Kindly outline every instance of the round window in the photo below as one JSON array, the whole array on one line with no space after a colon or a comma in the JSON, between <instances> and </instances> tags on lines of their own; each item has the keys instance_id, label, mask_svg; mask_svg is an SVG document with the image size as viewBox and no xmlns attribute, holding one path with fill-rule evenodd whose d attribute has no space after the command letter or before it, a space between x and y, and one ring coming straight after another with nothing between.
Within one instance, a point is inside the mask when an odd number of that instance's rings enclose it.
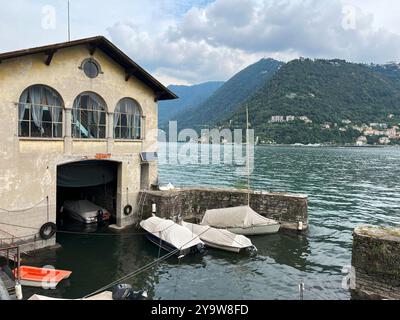
<instances>
[{"instance_id":1,"label":"round window","mask_svg":"<svg viewBox=\"0 0 400 320\"><path fill-rule=\"evenodd\" d=\"M91 60L86 60L83 65L83 69L87 77L92 78L96 78L99 74L100 72L98 64L95 61Z\"/></svg>"}]
</instances>

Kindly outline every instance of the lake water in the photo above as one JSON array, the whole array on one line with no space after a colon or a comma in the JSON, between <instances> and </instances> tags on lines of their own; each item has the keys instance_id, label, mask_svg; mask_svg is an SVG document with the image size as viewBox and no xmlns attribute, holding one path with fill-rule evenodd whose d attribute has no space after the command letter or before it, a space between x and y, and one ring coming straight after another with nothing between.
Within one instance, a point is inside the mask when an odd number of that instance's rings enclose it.
<instances>
[{"instance_id":1,"label":"lake water","mask_svg":"<svg viewBox=\"0 0 400 320\"><path fill-rule=\"evenodd\" d=\"M359 224L394 226L400 224L400 148L318 148L268 147L260 146L255 149L255 168L251 178L252 189L308 194L309 200L309 231L301 235L280 234L268 236L254 237L252 240L259 250L256 256L248 257L212 250L202 257L187 257L179 263L176 258L172 258L128 281L137 288L147 289L152 299L299 299L298 284L303 282L305 286L304 299L350 299L350 293L342 288L343 268L351 263L352 231ZM145 240L140 230L133 227L120 234L113 233L92 235L59 234L56 239L62 246L61 250L44 252L34 257L28 257L25 262L40 266L47 264L62 268L73 270L73 275L68 282L60 284L59 289L51 291L24 289L25 296L30 296L32 292L67 298L77 298L93 291L130 272L140 268L158 257L158 249ZM170 182L177 186L233 187L243 182L243 177L234 176L235 167L227 165L181 165L161 164L159 170L160 182Z\"/></svg>"}]
</instances>

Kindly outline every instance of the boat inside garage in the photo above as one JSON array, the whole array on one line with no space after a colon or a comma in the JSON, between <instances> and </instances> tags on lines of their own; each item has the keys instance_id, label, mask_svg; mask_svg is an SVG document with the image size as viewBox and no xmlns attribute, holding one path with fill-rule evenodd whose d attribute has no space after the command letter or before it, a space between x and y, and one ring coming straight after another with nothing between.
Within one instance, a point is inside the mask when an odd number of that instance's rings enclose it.
<instances>
[{"instance_id":1,"label":"boat inside garage","mask_svg":"<svg viewBox=\"0 0 400 320\"><path fill-rule=\"evenodd\" d=\"M119 163L106 160L88 160L90 161L75 162L62 165L57 167L57 225L60 227L65 227L72 224L90 225L94 226L99 222L103 222L108 224L115 223L116 217L118 175ZM103 217L98 221L90 216L89 218L89 211L104 214L104 222Z\"/></svg>"}]
</instances>

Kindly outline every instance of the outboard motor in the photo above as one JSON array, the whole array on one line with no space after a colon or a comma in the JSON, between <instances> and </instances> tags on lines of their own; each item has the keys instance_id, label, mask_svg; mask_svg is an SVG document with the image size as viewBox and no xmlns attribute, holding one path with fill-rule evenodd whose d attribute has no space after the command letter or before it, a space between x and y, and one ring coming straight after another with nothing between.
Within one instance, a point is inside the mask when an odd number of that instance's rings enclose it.
<instances>
[{"instance_id":1,"label":"outboard motor","mask_svg":"<svg viewBox=\"0 0 400 320\"><path fill-rule=\"evenodd\" d=\"M145 291L134 291L131 285L127 284L120 284L113 288L112 295L113 300L143 300L147 298L147 292Z\"/></svg>"}]
</instances>

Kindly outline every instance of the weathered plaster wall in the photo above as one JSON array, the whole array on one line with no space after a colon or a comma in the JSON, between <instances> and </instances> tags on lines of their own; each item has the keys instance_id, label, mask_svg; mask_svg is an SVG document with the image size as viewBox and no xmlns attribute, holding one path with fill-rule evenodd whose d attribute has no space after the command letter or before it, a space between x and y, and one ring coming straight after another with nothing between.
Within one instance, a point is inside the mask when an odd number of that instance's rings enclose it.
<instances>
[{"instance_id":1,"label":"weathered plaster wall","mask_svg":"<svg viewBox=\"0 0 400 320\"><path fill-rule=\"evenodd\" d=\"M201 220L206 210L220 208L247 205L247 191L232 189L185 189L170 191L142 191L139 197L144 215L149 215L151 212L151 206L153 203L157 204L157 215L167 218L173 218L179 216L188 219L194 218ZM281 222L282 229L297 230L299 220L303 223L303 230L308 229L308 201L307 196L282 193L256 193L252 192L250 196L250 205L256 212L269 218L275 219Z\"/></svg>"},{"instance_id":2,"label":"weathered plaster wall","mask_svg":"<svg viewBox=\"0 0 400 320\"><path fill-rule=\"evenodd\" d=\"M57 165L71 162L94 159L97 153L110 153L112 161L120 162L118 193L118 205L120 209L118 222L121 226L131 223L131 218L125 218L120 212L127 202L135 206L140 186L140 151L156 151L157 107L153 91L134 77L125 82L125 72L121 66L116 63L100 50L96 51L93 57L100 63L103 73L94 79L89 79L79 67L84 59L91 57L88 48L81 46L60 50L56 52L50 66L45 65L46 56L42 54L2 61L0 67L0 222L31 227L32 229L0 225L0 239L13 235L17 237L32 235L47 219L47 210L51 221L55 221ZM56 140L18 138L18 109L16 105L22 92L28 87L35 84L43 84L51 87L59 93L63 99L65 107L63 118L64 124L63 128L64 138ZM81 93L87 91L95 92L103 98L107 106L107 119L108 127L106 139L100 141L72 139L68 134L71 117L71 108L76 97ZM143 141L113 141L113 112L119 100L130 96L140 104L144 117L143 125L145 132L153 132ZM151 174L154 184L157 174L157 167L153 165ZM42 201L48 197L48 204Z\"/></svg>"},{"instance_id":3,"label":"weathered plaster wall","mask_svg":"<svg viewBox=\"0 0 400 320\"><path fill-rule=\"evenodd\" d=\"M368 226L356 228L353 234L352 266L355 268L355 283L356 287L354 291L356 296L386 299L400 299L400 229L383 228Z\"/></svg>"}]
</instances>

